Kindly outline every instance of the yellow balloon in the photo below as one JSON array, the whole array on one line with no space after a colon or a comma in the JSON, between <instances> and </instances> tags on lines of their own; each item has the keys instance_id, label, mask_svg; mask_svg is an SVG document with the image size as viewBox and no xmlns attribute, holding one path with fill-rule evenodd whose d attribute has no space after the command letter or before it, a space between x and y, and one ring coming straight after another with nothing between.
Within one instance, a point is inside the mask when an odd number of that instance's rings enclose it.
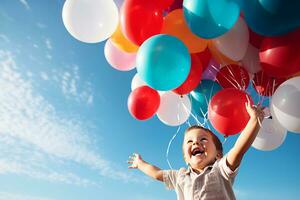
<instances>
[{"instance_id":1,"label":"yellow balloon","mask_svg":"<svg viewBox=\"0 0 300 200\"><path fill-rule=\"evenodd\" d=\"M168 14L164 19L163 27L162 32L164 34L168 34L174 36L178 38L187 46L190 53L195 53L199 52L204 51L207 46L208 41L195 35L191 31L188 27L184 19L183 10L181 9L176 9Z\"/></svg>"},{"instance_id":2,"label":"yellow balloon","mask_svg":"<svg viewBox=\"0 0 300 200\"><path fill-rule=\"evenodd\" d=\"M213 44L211 40L208 43L208 47L211 53L213 58L220 64L223 65L234 64L239 65L239 62L235 61L232 60L224 55L220 52L218 50Z\"/></svg>"},{"instance_id":3,"label":"yellow balloon","mask_svg":"<svg viewBox=\"0 0 300 200\"><path fill-rule=\"evenodd\" d=\"M136 45L132 43L132 42L125 38L125 37L121 30L120 24L119 24L116 30L112 36L110 38L113 43L120 49L126 52L131 53L137 52L139 46Z\"/></svg>"}]
</instances>

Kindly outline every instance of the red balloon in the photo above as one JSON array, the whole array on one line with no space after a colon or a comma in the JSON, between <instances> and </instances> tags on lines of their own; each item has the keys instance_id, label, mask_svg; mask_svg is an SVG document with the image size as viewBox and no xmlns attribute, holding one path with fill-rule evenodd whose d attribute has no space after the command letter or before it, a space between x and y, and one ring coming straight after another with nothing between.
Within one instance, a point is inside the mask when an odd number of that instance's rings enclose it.
<instances>
[{"instance_id":1,"label":"red balloon","mask_svg":"<svg viewBox=\"0 0 300 200\"><path fill-rule=\"evenodd\" d=\"M253 45L255 47L259 49L264 38L264 36L263 35L259 35L259 34L255 32L250 29L249 30L249 43Z\"/></svg>"},{"instance_id":2,"label":"red balloon","mask_svg":"<svg viewBox=\"0 0 300 200\"><path fill-rule=\"evenodd\" d=\"M171 5L171 7L170 5L166 11L169 12L170 12L176 9L181 9L183 6L183 0L174 0L174 1Z\"/></svg>"},{"instance_id":3,"label":"red balloon","mask_svg":"<svg viewBox=\"0 0 300 200\"><path fill-rule=\"evenodd\" d=\"M259 55L262 68L269 76L278 77L289 77L296 73L300 71L300 29L296 30L285 35L273 37L266 37L263 41L261 46Z\"/></svg>"},{"instance_id":4,"label":"red balloon","mask_svg":"<svg viewBox=\"0 0 300 200\"><path fill-rule=\"evenodd\" d=\"M250 100L252 106L253 102L250 96L244 92L240 90L232 88L228 88L220 91L215 94L212 98L209 104L208 113L208 118L215 129L226 136L236 134L244 129L250 117L246 109L245 104L247 100L246 94Z\"/></svg>"},{"instance_id":5,"label":"red balloon","mask_svg":"<svg viewBox=\"0 0 300 200\"><path fill-rule=\"evenodd\" d=\"M218 73L216 78L218 83L224 88L234 88L239 89L246 90L249 84L250 80L247 70L242 67L241 66L232 64L233 65L229 65L222 67Z\"/></svg>"},{"instance_id":6,"label":"red balloon","mask_svg":"<svg viewBox=\"0 0 300 200\"><path fill-rule=\"evenodd\" d=\"M186 94L190 92L196 88L200 82L201 81L202 73L202 65L201 61L197 55L192 54L191 57L191 69L187 78L183 84L179 87L172 91L180 95Z\"/></svg>"},{"instance_id":7,"label":"red balloon","mask_svg":"<svg viewBox=\"0 0 300 200\"><path fill-rule=\"evenodd\" d=\"M174 0L150 0L152 1L147 1L152 4L153 4L157 7L163 9L165 9L169 7L173 4Z\"/></svg>"},{"instance_id":8,"label":"red balloon","mask_svg":"<svg viewBox=\"0 0 300 200\"><path fill-rule=\"evenodd\" d=\"M155 90L147 86L141 86L132 91L128 98L128 109L132 116L139 120L145 120L151 118L157 111L159 107L160 103L160 97L159 93Z\"/></svg>"},{"instance_id":9,"label":"red balloon","mask_svg":"<svg viewBox=\"0 0 300 200\"><path fill-rule=\"evenodd\" d=\"M202 63L203 71L205 71L205 70L208 66L210 60L212 56L208 47L203 51L198 53L195 53L195 55L197 55L201 61Z\"/></svg>"},{"instance_id":10,"label":"red balloon","mask_svg":"<svg viewBox=\"0 0 300 200\"><path fill-rule=\"evenodd\" d=\"M141 45L145 40L152 36L160 33L162 29L163 24L163 20L162 9L154 6L156 5L149 3L144 3L148 1L140 0L125 0L122 6L120 15L121 17L121 29L124 34L129 40L137 45Z\"/></svg>"},{"instance_id":11,"label":"red balloon","mask_svg":"<svg viewBox=\"0 0 300 200\"><path fill-rule=\"evenodd\" d=\"M268 76L264 71L259 71L259 72L254 74L253 83L253 85L256 91L259 95L266 96L272 96L273 94L280 84L281 84L288 79L284 78L276 78Z\"/></svg>"}]
</instances>

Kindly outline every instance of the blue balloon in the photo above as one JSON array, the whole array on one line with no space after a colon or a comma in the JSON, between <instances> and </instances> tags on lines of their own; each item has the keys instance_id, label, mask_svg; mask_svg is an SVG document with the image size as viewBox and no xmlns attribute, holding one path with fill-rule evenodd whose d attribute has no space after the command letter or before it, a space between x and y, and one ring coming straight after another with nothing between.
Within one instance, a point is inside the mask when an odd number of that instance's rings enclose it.
<instances>
[{"instance_id":1,"label":"blue balloon","mask_svg":"<svg viewBox=\"0 0 300 200\"><path fill-rule=\"evenodd\" d=\"M209 102L213 95L222 89L222 88L218 83L211 80L202 80L200 84L197 87L197 88L190 93L191 95L192 109L197 115L204 118L208 110L208 106Z\"/></svg>"},{"instance_id":2,"label":"blue balloon","mask_svg":"<svg viewBox=\"0 0 300 200\"><path fill-rule=\"evenodd\" d=\"M266 36L273 36L282 35L291 31L292 31L300 26L300 0L237 0L244 14L244 17L248 25L253 31Z\"/></svg>"},{"instance_id":3,"label":"blue balloon","mask_svg":"<svg viewBox=\"0 0 300 200\"><path fill-rule=\"evenodd\" d=\"M152 88L157 90L166 91L174 89L180 86L186 79L190 71L191 64L191 60L189 52L186 46L176 37L164 34L160 34L152 37L146 40L139 49L137 53L137 58L136 62L137 66L137 71L141 79L145 81Z\"/></svg>"},{"instance_id":4,"label":"blue balloon","mask_svg":"<svg viewBox=\"0 0 300 200\"><path fill-rule=\"evenodd\" d=\"M240 9L238 5L235 1L231 0L184 0L183 4L184 16L187 23L192 32L200 37L208 39L215 38L222 35L232 28L238 19L240 13Z\"/></svg>"}]
</instances>

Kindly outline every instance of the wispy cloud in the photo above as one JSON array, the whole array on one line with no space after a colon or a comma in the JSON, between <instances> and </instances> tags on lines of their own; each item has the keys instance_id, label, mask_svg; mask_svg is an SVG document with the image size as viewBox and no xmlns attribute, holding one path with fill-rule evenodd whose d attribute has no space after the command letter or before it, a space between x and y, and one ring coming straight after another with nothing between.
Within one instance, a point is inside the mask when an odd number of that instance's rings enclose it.
<instances>
[{"instance_id":1,"label":"wispy cloud","mask_svg":"<svg viewBox=\"0 0 300 200\"><path fill-rule=\"evenodd\" d=\"M27 1L25 0L19 0L19 1L23 6L24 4L24 7L28 10L30 10L30 7Z\"/></svg>"},{"instance_id":2,"label":"wispy cloud","mask_svg":"<svg viewBox=\"0 0 300 200\"><path fill-rule=\"evenodd\" d=\"M45 24L38 22L37 21L36 25L38 28L43 29L47 28L47 26Z\"/></svg>"},{"instance_id":3,"label":"wispy cloud","mask_svg":"<svg viewBox=\"0 0 300 200\"><path fill-rule=\"evenodd\" d=\"M34 196L23 194L17 194L8 192L0 191L0 200L55 200L53 199L47 198Z\"/></svg>"},{"instance_id":4,"label":"wispy cloud","mask_svg":"<svg viewBox=\"0 0 300 200\"><path fill-rule=\"evenodd\" d=\"M45 42L47 49L52 50L52 44L49 38L47 38L46 37Z\"/></svg>"},{"instance_id":5,"label":"wispy cloud","mask_svg":"<svg viewBox=\"0 0 300 200\"><path fill-rule=\"evenodd\" d=\"M10 39L8 38L9 37L3 34L0 34L0 39L1 39L5 42L9 43L10 41Z\"/></svg>"},{"instance_id":6,"label":"wispy cloud","mask_svg":"<svg viewBox=\"0 0 300 200\"><path fill-rule=\"evenodd\" d=\"M77 165L84 166L93 171L101 176L117 180L140 182L146 182L133 177L124 171L120 170L109 161L103 158L93 148L94 144L93 140L89 137L88 130L81 122L73 118L66 118L58 114L54 106L47 101L44 97L35 91L30 79L28 80L19 73L18 68L13 56L10 52L0 50L0 86L1 84L0 96L0 173L10 173L29 176L35 178L50 181L57 181L66 183L86 186L87 185L100 185L98 183L83 177L73 172L65 166L65 163L74 163ZM76 88L71 89L73 86L69 86L71 90L76 93Z\"/></svg>"},{"instance_id":7,"label":"wispy cloud","mask_svg":"<svg viewBox=\"0 0 300 200\"><path fill-rule=\"evenodd\" d=\"M83 82L85 83L80 82L79 69L80 68L76 65L72 65L71 70L60 73L60 77L59 81L61 86L61 89L65 97L74 99L79 102L85 102L89 105L93 103L93 90L90 82Z\"/></svg>"}]
</instances>

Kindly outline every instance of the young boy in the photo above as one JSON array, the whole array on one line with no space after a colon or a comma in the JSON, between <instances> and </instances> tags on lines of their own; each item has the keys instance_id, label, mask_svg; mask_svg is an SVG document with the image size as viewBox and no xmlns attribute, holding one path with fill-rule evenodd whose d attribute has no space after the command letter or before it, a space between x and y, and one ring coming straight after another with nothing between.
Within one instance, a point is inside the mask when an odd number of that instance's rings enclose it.
<instances>
[{"instance_id":1,"label":"young boy","mask_svg":"<svg viewBox=\"0 0 300 200\"><path fill-rule=\"evenodd\" d=\"M163 181L168 189L175 189L178 200L233 200L235 197L232 187L239 166L244 155L254 141L260 127L260 123L264 115L261 109L250 105L249 100L245 106L250 117L249 121L237 140L233 148L223 158L223 152L222 145L218 138L211 131L200 126L193 126L188 128L185 132L183 144L183 153L185 162L188 164L188 169L182 168L178 170L162 170L144 161L139 154L133 154L128 162L130 164L129 168L137 168L149 176L159 181Z\"/></svg>"}]
</instances>

